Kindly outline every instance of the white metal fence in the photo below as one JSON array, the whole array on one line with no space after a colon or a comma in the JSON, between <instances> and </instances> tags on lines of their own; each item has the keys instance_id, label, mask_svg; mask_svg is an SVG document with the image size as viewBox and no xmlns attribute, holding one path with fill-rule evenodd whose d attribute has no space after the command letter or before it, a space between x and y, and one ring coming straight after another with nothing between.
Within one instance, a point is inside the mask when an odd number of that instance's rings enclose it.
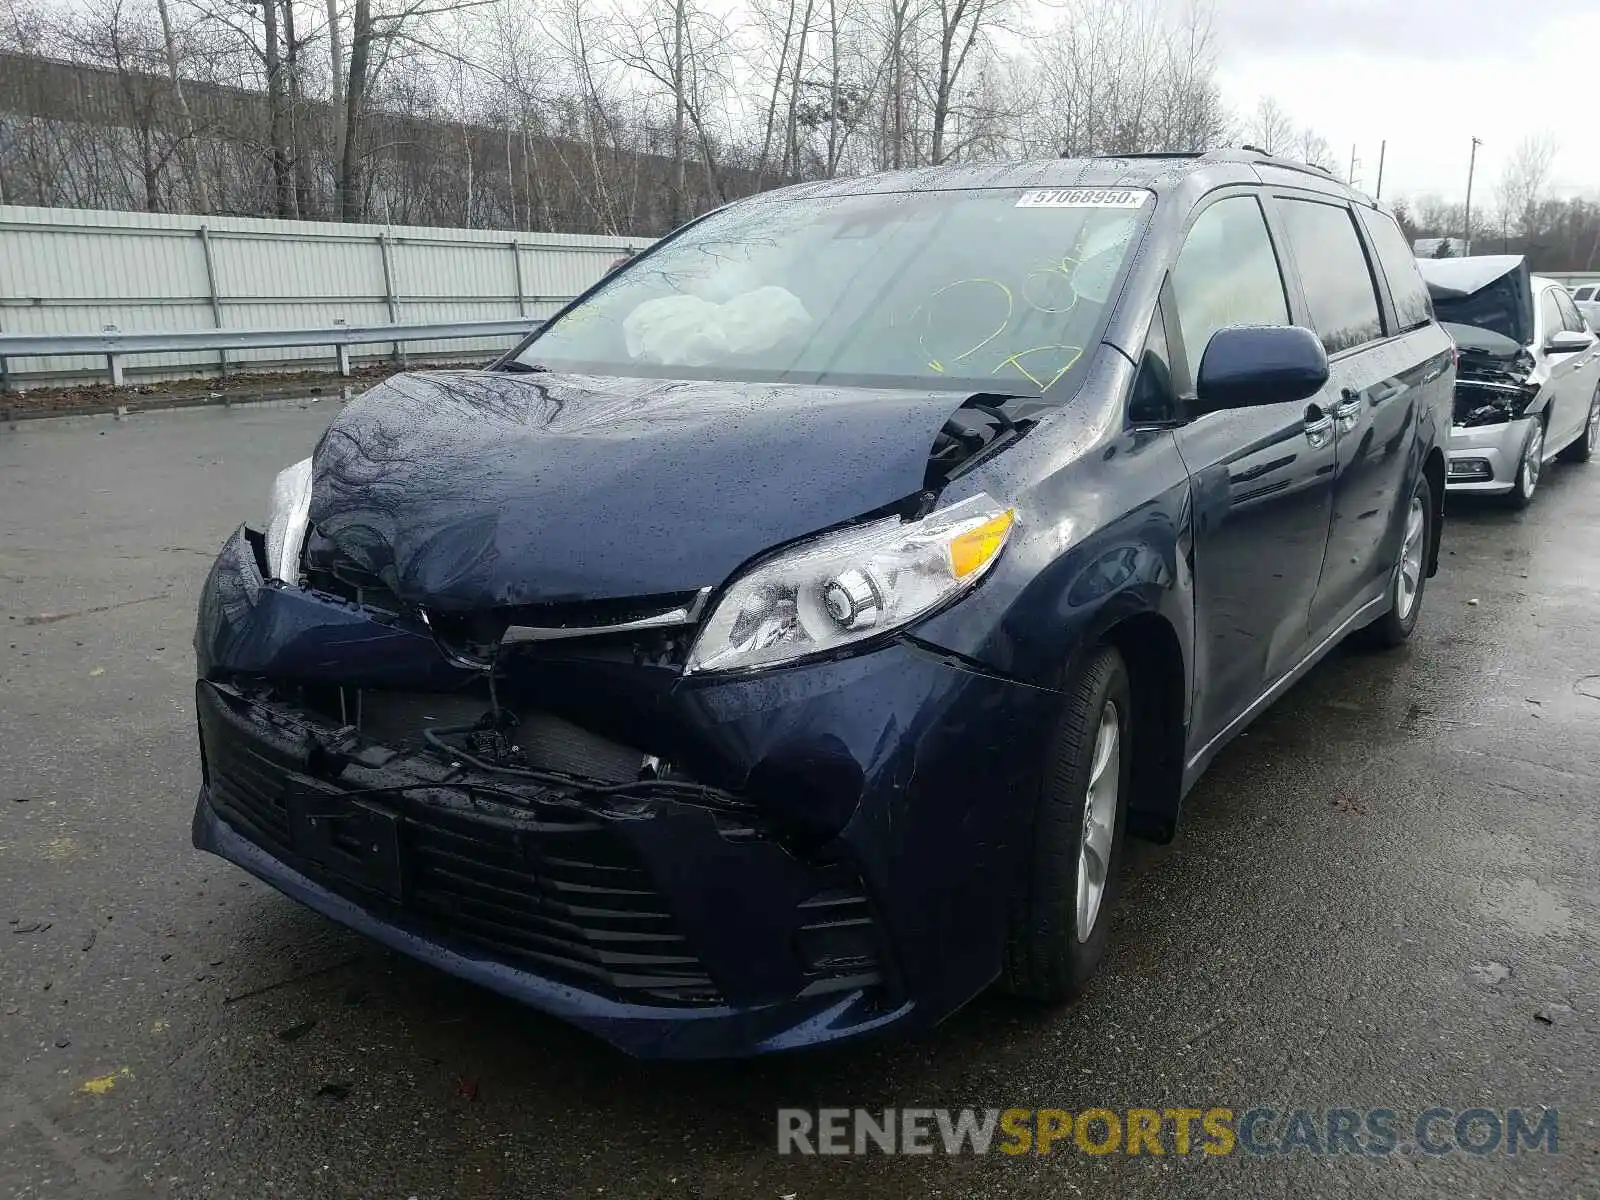
<instances>
[{"instance_id":1,"label":"white metal fence","mask_svg":"<svg viewBox=\"0 0 1600 1200\"><path fill-rule=\"evenodd\" d=\"M437 323L543 317L598 278L621 252L649 245L648 239L423 228L0 206L0 333L25 335L235 329ZM333 364L330 347L307 347L144 354L127 362L129 375L171 377L234 369ZM105 358L88 356L8 359L5 365L11 386L104 379ZM412 343L408 353L422 357L461 355L482 358L508 345L508 338ZM387 345L365 346L368 359L399 352Z\"/></svg>"}]
</instances>

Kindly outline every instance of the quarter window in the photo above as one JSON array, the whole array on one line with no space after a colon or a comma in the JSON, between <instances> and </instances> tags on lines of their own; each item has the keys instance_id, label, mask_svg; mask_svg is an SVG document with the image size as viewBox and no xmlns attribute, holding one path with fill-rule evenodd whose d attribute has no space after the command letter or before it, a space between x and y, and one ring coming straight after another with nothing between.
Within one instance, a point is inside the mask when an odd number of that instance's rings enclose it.
<instances>
[{"instance_id":1,"label":"quarter window","mask_svg":"<svg viewBox=\"0 0 1600 1200\"><path fill-rule=\"evenodd\" d=\"M1367 231L1389 287L1396 313L1396 332L1402 332L1426 325L1432 320L1433 312L1429 294L1417 267L1413 251L1396 223L1386 214L1374 209L1360 208L1358 212Z\"/></svg>"},{"instance_id":2,"label":"quarter window","mask_svg":"<svg viewBox=\"0 0 1600 1200\"><path fill-rule=\"evenodd\" d=\"M1283 200L1281 206L1288 240L1301 277L1312 322L1330 355L1382 337L1380 309L1369 264L1347 208L1313 201Z\"/></svg>"},{"instance_id":3,"label":"quarter window","mask_svg":"<svg viewBox=\"0 0 1600 1200\"><path fill-rule=\"evenodd\" d=\"M1129 404L1129 419L1136 424L1160 423L1171 419L1176 415L1175 394L1172 377L1170 356L1164 327L1163 310L1158 303L1151 323Z\"/></svg>"},{"instance_id":4,"label":"quarter window","mask_svg":"<svg viewBox=\"0 0 1600 1200\"><path fill-rule=\"evenodd\" d=\"M1563 291L1558 289L1552 291L1560 311L1565 329L1574 332L1586 332L1586 325L1576 306L1568 295Z\"/></svg>"},{"instance_id":5,"label":"quarter window","mask_svg":"<svg viewBox=\"0 0 1600 1200\"><path fill-rule=\"evenodd\" d=\"M1222 199L1205 209L1192 225L1171 275L1179 328L1193 379L1211 336L1221 328L1238 325L1286 325L1289 321L1288 307L1280 269L1258 200L1249 195Z\"/></svg>"}]
</instances>

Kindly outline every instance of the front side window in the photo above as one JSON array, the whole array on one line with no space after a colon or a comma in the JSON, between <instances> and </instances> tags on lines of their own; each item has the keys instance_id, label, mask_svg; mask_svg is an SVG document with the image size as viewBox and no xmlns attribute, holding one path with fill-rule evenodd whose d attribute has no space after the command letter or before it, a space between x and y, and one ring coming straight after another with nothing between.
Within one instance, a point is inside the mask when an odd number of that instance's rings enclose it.
<instances>
[{"instance_id":1,"label":"front side window","mask_svg":"<svg viewBox=\"0 0 1600 1200\"><path fill-rule=\"evenodd\" d=\"M1389 286L1397 319L1397 333L1427 325L1432 319L1433 311L1428 292L1417 267L1415 257L1403 233L1389 216L1375 209L1360 208L1360 217L1367 230Z\"/></svg>"},{"instance_id":2,"label":"front side window","mask_svg":"<svg viewBox=\"0 0 1600 1200\"><path fill-rule=\"evenodd\" d=\"M1383 335L1379 304L1369 264L1347 208L1319 202L1287 199L1280 202L1286 234L1299 271L1314 330L1319 334L1329 355L1376 340Z\"/></svg>"},{"instance_id":3,"label":"front side window","mask_svg":"<svg viewBox=\"0 0 1600 1200\"><path fill-rule=\"evenodd\" d=\"M1289 315L1283 280L1259 202L1252 196L1236 196L1217 201L1202 212L1190 229L1170 277L1176 301L1178 325L1193 379L1212 335L1221 328L1240 325L1288 325Z\"/></svg>"},{"instance_id":4,"label":"front side window","mask_svg":"<svg viewBox=\"0 0 1600 1200\"><path fill-rule=\"evenodd\" d=\"M626 376L949 389L1036 396L1088 361L1122 269L1155 197L1142 189L995 189L745 201L712 215L619 272L590 297L539 333L516 357L523 366Z\"/></svg>"},{"instance_id":5,"label":"front side window","mask_svg":"<svg viewBox=\"0 0 1600 1200\"><path fill-rule=\"evenodd\" d=\"M1563 330L1565 326L1554 289L1547 289L1540 294L1539 305L1541 326L1539 336L1540 342L1547 340L1555 333Z\"/></svg>"}]
</instances>

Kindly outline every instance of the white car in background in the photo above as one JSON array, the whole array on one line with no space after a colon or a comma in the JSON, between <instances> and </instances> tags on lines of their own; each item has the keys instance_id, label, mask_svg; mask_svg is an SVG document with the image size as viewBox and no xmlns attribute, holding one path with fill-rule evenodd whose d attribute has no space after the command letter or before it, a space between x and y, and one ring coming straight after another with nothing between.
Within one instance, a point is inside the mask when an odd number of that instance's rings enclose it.
<instances>
[{"instance_id":1,"label":"white car in background","mask_svg":"<svg viewBox=\"0 0 1600 1200\"><path fill-rule=\"evenodd\" d=\"M1574 301L1580 313L1586 320L1591 331L1600 334L1600 282L1573 286L1570 290Z\"/></svg>"},{"instance_id":2,"label":"white car in background","mask_svg":"<svg viewBox=\"0 0 1600 1200\"><path fill-rule=\"evenodd\" d=\"M1452 428L1447 450L1447 491L1504 494L1518 508L1531 502L1545 464L1559 455L1566 461L1587 461L1600 441L1600 343L1564 286L1553 280L1531 274L1522 255L1502 255L1418 260L1440 323L1456 342L1459 359Z\"/></svg>"}]
</instances>

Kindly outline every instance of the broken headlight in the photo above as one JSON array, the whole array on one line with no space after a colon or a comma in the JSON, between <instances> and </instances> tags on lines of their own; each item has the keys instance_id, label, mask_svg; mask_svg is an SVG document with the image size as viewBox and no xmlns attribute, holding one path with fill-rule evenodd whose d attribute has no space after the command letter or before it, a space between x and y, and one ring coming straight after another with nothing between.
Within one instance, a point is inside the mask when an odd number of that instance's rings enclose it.
<instances>
[{"instance_id":1,"label":"broken headlight","mask_svg":"<svg viewBox=\"0 0 1600 1200\"><path fill-rule=\"evenodd\" d=\"M268 576L292 584L298 578L300 556L307 534L312 487L312 460L308 457L283 470L275 479L270 493L269 514L265 537Z\"/></svg>"},{"instance_id":2,"label":"broken headlight","mask_svg":"<svg viewBox=\"0 0 1600 1200\"><path fill-rule=\"evenodd\" d=\"M797 545L759 564L734 581L710 615L694 645L686 668L688 672L745 669L774 665L848 645L899 627L933 610L975 584L996 561L1013 527L1016 512L981 494L911 522L892 518L834 532Z\"/></svg>"}]
</instances>

